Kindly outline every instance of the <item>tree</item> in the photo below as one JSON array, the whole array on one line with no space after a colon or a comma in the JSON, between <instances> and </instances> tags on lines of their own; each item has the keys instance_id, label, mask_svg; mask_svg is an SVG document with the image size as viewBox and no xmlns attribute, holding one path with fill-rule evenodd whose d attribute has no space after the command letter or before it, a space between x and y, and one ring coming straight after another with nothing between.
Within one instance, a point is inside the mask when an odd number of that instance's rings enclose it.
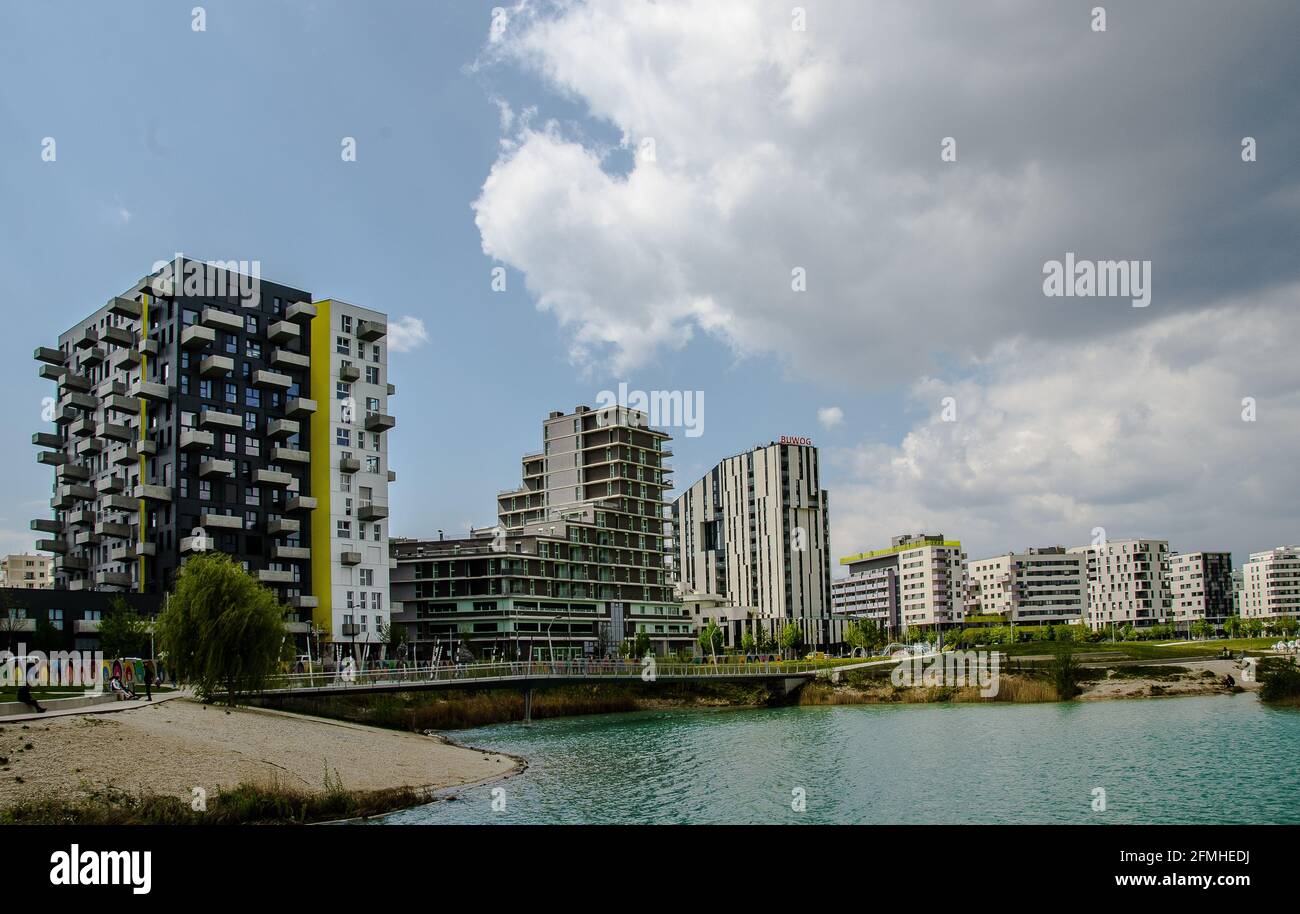
<instances>
[{"instance_id":1,"label":"tree","mask_svg":"<svg viewBox=\"0 0 1300 914\"><path fill-rule=\"evenodd\" d=\"M10 609L5 612L0 612L0 634L7 635L7 649L11 654L14 649L14 635L25 630L26 619L19 616L19 610Z\"/></svg>"},{"instance_id":2,"label":"tree","mask_svg":"<svg viewBox=\"0 0 1300 914\"><path fill-rule=\"evenodd\" d=\"M754 654L757 650L757 640L751 630L746 630L743 634L741 640L741 649L747 655Z\"/></svg>"},{"instance_id":3,"label":"tree","mask_svg":"<svg viewBox=\"0 0 1300 914\"><path fill-rule=\"evenodd\" d=\"M864 625L856 621L851 621L846 624L844 632L845 643L854 650L861 649L865 651L869 648L871 638Z\"/></svg>"},{"instance_id":4,"label":"tree","mask_svg":"<svg viewBox=\"0 0 1300 914\"><path fill-rule=\"evenodd\" d=\"M699 644L704 652L712 655L715 661L719 650L723 644L723 634L716 622L710 619L707 624L701 631L698 637Z\"/></svg>"},{"instance_id":5,"label":"tree","mask_svg":"<svg viewBox=\"0 0 1300 914\"><path fill-rule=\"evenodd\" d=\"M780 645L784 650L791 651L797 656L804 643L804 636L801 628L796 623L790 622L783 628L780 639Z\"/></svg>"},{"instance_id":6,"label":"tree","mask_svg":"<svg viewBox=\"0 0 1300 914\"><path fill-rule=\"evenodd\" d=\"M645 631L638 631L635 636L632 649L634 658L643 658L651 653L651 644L649 636Z\"/></svg>"},{"instance_id":7,"label":"tree","mask_svg":"<svg viewBox=\"0 0 1300 914\"><path fill-rule=\"evenodd\" d=\"M111 598L100 622L99 632L101 649L107 658L142 657L147 650L149 642L149 625L121 596Z\"/></svg>"},{"instance_id":8,"label":"tree","mask_svg":"<svg viewBox=\"0 0 1300 914\"><path fill-rule=\"evenodd\" d=\"M1295 616L1283 616L1278 623L1278 627L1281 634L1288 639L1294 637L1300 625Z\"/></svg>"},{"instance_id":9,"label":"tree","mask_svg":"<svg viewBox=\"0 0 1300 914\"><path fill-rule=\"evenodd\" d=\"M1203 640L1208 638L1212 633L1213 627L1206 619L1199 619L1191 625L1192 632L1195 637Z\"/></svg>"},{"instance_id":10,"label":"tree","mask_svg":"<svg viewBox=\"0 0 1300 914\"><path fill-rule=\"evenodd\" d=\"M1242 629L1242 619L1236 615L1226 617L1224 624L1224 631L1232 638L1236 638L1240 636Z\"/></svg>"},{"instance_id":11,"label":"tree","mask_svg":"<svg viewBox=\"0 0 1300 914\"><path fill-rule=\"evenodd\" d=\"M1080 691L1078 684L1080 676L1080 667L1071 650L1067 648L1056 654L1051 666L1051 676L1060 700L1070 700L1077 696Z\"/></svg>"},{"instance_id":12,"label":"tree","mask_svg":"<svg viewBox=\"0 0 1300 914\"><path fill-rule=\"evenodd\" d=\"M1263 629L1263 625L1260 619L1252 617L1244 621L1244 629L1247 636L1251 638L1259 637Z\"/></svg>"},{"instance_id":13,"label":"tree","mask_svg":"<svg viewBox=\"0 0 1300 914\"><path fill-rule=\"evenodd\" d=\"M155 626L159 639L178 678L192 683L204 701L224 692L224 700L233 705L238 695L257 691L290 649L285 637L284 608L273 593L222 552L206 552L189 558L176 578L174 588Z\"/></svg>"}]
</instances>

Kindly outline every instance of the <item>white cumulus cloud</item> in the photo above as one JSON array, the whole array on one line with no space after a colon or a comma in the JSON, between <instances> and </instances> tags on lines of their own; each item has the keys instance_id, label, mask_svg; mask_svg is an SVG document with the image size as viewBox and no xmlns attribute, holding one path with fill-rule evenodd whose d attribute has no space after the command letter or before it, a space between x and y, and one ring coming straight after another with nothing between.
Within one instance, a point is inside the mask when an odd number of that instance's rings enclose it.
<instances>
[{"instance_id":1,"label":"white cumulus cloud","mask_svg":"<svg viewBox=\"0 0 1300 914\"><path fill-rule=\"evenodd\" d=\"M388 342L389 350L393 352L406 352L411 351L427 343L429 338L423 320L413 316L403 316L390 321L388 325Z\"/></svg>"}]
</instances>

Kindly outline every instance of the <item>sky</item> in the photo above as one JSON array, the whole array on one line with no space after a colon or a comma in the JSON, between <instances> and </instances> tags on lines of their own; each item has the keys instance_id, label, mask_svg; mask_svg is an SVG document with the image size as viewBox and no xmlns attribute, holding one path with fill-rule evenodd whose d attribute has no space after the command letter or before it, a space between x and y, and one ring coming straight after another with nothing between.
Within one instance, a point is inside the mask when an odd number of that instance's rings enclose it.
<instances>
[{"instance_id":1,"label":"sky","mask_svg":"<svg viewBox=\"0 0 1300 914\"><path fill-rule=\"evenodd\" d=\"M51 478L29 442L50 391L30 353L177 252L207 260L259 260L263 277L389 313L395 431L390 434L392 534L424 537L494 522L496 492L518 486L521 456L541 449L541 419L618 389L676 392L704 406L699 426L671 428L677 484L687 486L721 458L786 435L811 437L820 450L836 557L923 530L961 539L972 558L1035 546L1138 536L1170 540L1172 549L1250 552L1298 541L1296 459L1300 449L1300 54L1300 8L1291 3L1141 2L1084 3L683 0L584 2L248 2L0 3L0 253L8 319L0 375L6 387L0 551L31 549L30 519L47 515ZM1134 261L1150 295L1045 295L1044 267L1069 255L1080 261Z\"/></svg>"}]
</instances>

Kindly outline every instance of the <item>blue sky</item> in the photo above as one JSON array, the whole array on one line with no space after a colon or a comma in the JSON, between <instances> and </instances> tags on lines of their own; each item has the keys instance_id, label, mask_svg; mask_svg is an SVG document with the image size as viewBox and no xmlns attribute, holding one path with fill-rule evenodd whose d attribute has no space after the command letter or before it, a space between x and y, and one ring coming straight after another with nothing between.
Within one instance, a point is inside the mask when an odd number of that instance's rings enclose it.
<instances>
[{"instance_id":1,"label":"blue sky","mask_svg":"<svg viewBox=\"0 0 1300 914\"><path fill-rule=\"evenodd\" d=\"M1230 12L1213 4L1114 6L1107 34L1090 32L1086 7L1009 3L985 12L950 3L807 2L807 31L790 29L790 3L513 3L495 35L492 3L209 2L204 32L192 31L191 2L5 4L0 39L0 251L11 321L0 369L9 390L0 548L30 545L29 519L46 514L50 480L29 443L50 385L37 379L31 351L175 252L208 259L259 259L265 277L424 322L427 343L394 355L393 534L424 535L492 521L495 492L517 484L520 455L539 449L541 418L616 387L705 392L705 435L675 442L677 482L689 483L720 458L784 434L810 435L822 448L836 554L849 554L921 528L963 538L974 556L1040 543L1087 543L1093 531L1170 538L1175 549L1261 549L1300 539L1290 477L1300 411L1294 353L1297 227L1295 9L1269 2ZM1156 262L1153 306L1043 298L1040 264L1067 251ZM1244 166L1238 146L1246 133L1259 137L1260 161ZM1259 400L1259 421L1246 426L1238 417L1243 396ZM959 162L940 163L939 140L957 136ZM791 296L791 267L808 269L808 293ZM507 268L508 291L491 290L492 267ZM341 161L341 138L356 138L357 162ZM943 397L955 397L958 422L941 421ZM636 157L645 138L656 139L657 162ZM42 138L56 138L57 161L41 161ZM844 420L823 426L817 411L834 405Z\"/></svg>"}]
</instances>

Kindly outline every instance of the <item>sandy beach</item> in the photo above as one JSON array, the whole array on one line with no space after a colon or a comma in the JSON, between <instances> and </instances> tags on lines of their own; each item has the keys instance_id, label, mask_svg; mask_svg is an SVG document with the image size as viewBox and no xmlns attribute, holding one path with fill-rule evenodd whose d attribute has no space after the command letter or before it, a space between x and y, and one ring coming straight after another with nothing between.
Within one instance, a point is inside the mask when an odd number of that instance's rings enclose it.
<instances>
[{"instance_id":1,"label":"sandy beach","mask_svg":"<svg viewBox=\"0 0 1300 914\"><path fill-rule=\"evenodd\" d=\"M1188 671L1173 678L1110 677L1086 684L1079 700L1095 700L1213 694L1223 694L1229 691L1224 682L1226 675L1232 675L1237 687L1250 691L1258 690L1259 682L1243 680L1242 671L1234 660L1181 661L1176 665ZM1149 665L1153 672L1160 672L1160 665ZM1212 673L1212 677L1204 676L1205 671Z\"/></svg>"},{"instance_id":2,"label":"sandy beach","mask_svg":"<svg viewBox=\"0 0 1300 914\"><path fill-rule=\"evenodd\" d=\"M512 758L453 745L433 737L260 709L224 709L183 698L118 713L0 724L0 757L0 807L51 792L68 797L106 788L190 797L194 786L212 792L244 782L271 783L320 791L324 786L327 772L347 790L376 790L403 786L435 791L489 780L515 772L520 764Z\"/></svg>"}]
</instances>

